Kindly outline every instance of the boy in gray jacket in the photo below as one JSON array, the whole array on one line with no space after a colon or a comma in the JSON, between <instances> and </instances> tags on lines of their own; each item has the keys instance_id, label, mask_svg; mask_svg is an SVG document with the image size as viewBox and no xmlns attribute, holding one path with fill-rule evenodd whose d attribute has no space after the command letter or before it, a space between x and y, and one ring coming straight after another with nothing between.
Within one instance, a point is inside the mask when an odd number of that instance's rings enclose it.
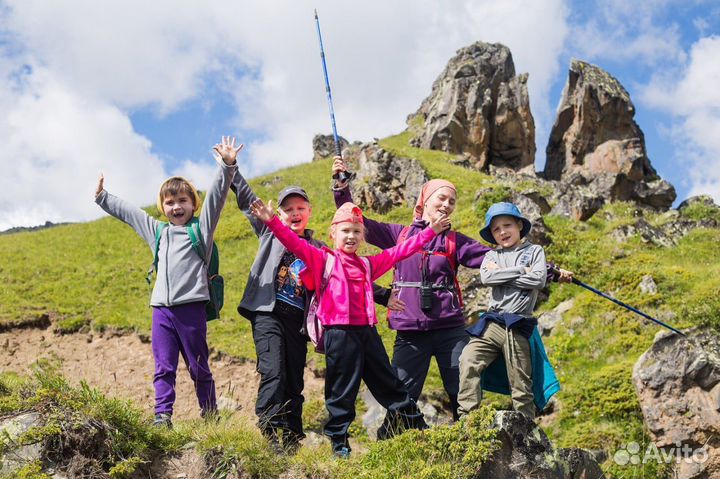
<instances>
[{"instance_id":1,"label":"boy in gray jacket","mask_svg":"<svg viewBox=\"0 0 720 479\"><path fill-rule=\"evenodd\" d=\"M531 418L535 418L535 407L533 391L530 338L538 321L532 315L539 291L546 285L546 262L543 248L523 240L530 230L531 224L520 212L516 206L510 203L496 203L490 207L486 215L486 225L479 234L487 241L499 247L487 253L481 266L481 282L492 287L492 298L489 309L468 332L472 337L460 356L460 372L459 413L461 417L478 408L482 397L481 374L500 355L504 356L514 409Z\"/></svg>"},{"instance_id":2,"label":"boy in gray jacket","mask_svg":"<svg viewBox=\"0 0 720 479\"><path fill-rule=\"evenodd\" d=\"M108 213L128 224L146 241L154 256L157 248L157 276L150 303L153 308L151 342L155 365L153 385L155 390L155 424L170 427L175 397L175 381L179 355L183 357L195 386L202 417L216 412L215 386L208 362L207 330L205 305L209 298L207 267L212 253L214 233L233 178L237 170L236 158L243 145L235 146L235 138L223 137L222 143L214 146L219 164L216 177L208 191L198 220L194 220L194 214L200 207L200 198L195 188L185 178L173 177L161 184L157 202L158 210L168 218L169 224L161 223L140 209L108 193L103 187L104 178L101 174L96 193L96 203ZM206 258L201 257L194 249L188 232L191 221L198 221Z\"/></svg>"}]
</instances>

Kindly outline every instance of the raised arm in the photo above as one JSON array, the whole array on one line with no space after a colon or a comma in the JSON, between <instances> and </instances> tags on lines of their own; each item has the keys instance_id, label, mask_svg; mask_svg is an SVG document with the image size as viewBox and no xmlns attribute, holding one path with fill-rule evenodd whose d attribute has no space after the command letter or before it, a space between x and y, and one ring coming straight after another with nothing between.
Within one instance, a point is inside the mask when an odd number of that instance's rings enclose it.
<instances>
[{"instance_id":1,"label":"raised arm","mask_svg":"<svg viewBox=\"0 0 720 479\"><path fill-rule=\"evenodd\" d=\"M104 177L101 173L96 191L95 201L104 211L131 226L148 244L153 251L155 247L155 235L158 225L158 221L154 218L150 216L144 211L109 193L104 188Z\"/></svg>"},{"instance_id":2,"label":"raised arm","mask_svg":"<svg viewBox=\"0 0 720 479\"><path fill-rule=\"evenodd\" d=\"M525 289L541 289L545 286L547 277L546 260L543 248L536 245L532 247L534 251L532 253L530 263L522 274L510 282L509 285Z\"/></svg>"},{"instance_id":3,"label":"raised arm","mask_svg":"<svg viewBox=\"0 0 720 479\"><path fill-rule=\"evenodd\" d=\"M433 220L428 227L423 230L418 234L399 244L387 249L376 255L368 257L370 261L372 269L372 280L377 279L394 266L398 262L409 257L418 252L438 234L450 226L450 220L444 215L440 215L437 219Z\"/></svg>"},{"instance_id":4,"label":"raised arm","mask_svg":"<svg viewBox=\"0 0 720 479\"><path fill-rule=\"evenodd\" d=\"M397 240L404 226L399 224L384 223L373 220L365 216L363 216L366 233L366 241L370 244L383 249L387 249L393 247L397 242ZM351 190L347 182L343 188L334 190L333 191L336 208L340 207L347 202L353 202ZM341 157L336 156L334 161L332 170L334 174L340 171L345 171L345 164Z\"/></svg>"},{"instance_id":5,"label":"raised arm","mask_svg":"<svg viewBox=\"0 0 720 479\"><path fill-rule=\"evenodd\" d=\"M203 238L205 249L209 256L212 251L212 244L214 233L218 223L222 209L225 203L233 177L237 171L237 154L243 149L243 143L235 147L235 138L227 137L222 137L222 143L215 145L213 149L217 152L216 159L220 165L217 171L214 181L207 191L199 218L201 231Z\"/></svg>"}]
</instances>

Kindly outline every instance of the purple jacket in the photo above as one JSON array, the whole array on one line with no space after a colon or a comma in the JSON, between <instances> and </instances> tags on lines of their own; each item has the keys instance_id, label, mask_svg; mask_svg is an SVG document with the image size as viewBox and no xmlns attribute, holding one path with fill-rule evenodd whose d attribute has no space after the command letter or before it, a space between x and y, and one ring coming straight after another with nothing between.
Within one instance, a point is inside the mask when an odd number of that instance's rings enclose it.
<instances>
[{"instance_id":1,"label":"purple jacket","mask_svg":"<svg viewBox=\"0 0 720 479\"><path fill-rule=\"evenodd\" d=\"M390 328L397 330L422 331L455 327L465 325L465 319L456 292L442 289L434 291L433 309L426 314L420 308L419 287L400 288L399 298L405 302L407 308L401 312L392 312L389 318ZM395 246L404 225L383 223L364 217L367 242L382 249L386 249ZM480 268L485 254L491 249L464 234L456 233L456 252L458 264L471 268ZM440 256L429 255L428 260L428 280L435 284L445 283L450 285L454 284L454 273L447 258ZM421 268L422 254L415 254L409 258L397 263L393 282L418 282L422 281ZM445 252L446 233L442 233L425 246L425 250ZM334 193L336 206L339 207L346 202L353 202L349 187ZM415 236L427 226L427 221L415 220L410 227L407 237Z\"/></svg>"}]
</instances>

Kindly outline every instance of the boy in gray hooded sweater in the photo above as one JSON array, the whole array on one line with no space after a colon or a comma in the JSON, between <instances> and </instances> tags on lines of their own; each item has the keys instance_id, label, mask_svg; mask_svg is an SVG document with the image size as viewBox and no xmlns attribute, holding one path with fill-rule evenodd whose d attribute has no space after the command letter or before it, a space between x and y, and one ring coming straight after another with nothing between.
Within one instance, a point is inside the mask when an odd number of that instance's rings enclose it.
<instances>
[{"instance_id":1,"label":"boy in gray hooded sweater","mask_svg":"<svg viewBox=\"0 0 720 479\"><path fill-rule=\"evenodd\" d=\"M200 198L195 188L185 178L173 177L162 183L157 202L158 210L169 219L169 224L162 223L146 213L103 190L104 179L101 174L96 193L96 203L108 213L131 226L146 242L155 256L157 250L157 276L150 302L153 309L151 345L155 362L154 384L155 394L155 424L172 427L171 419L175 397L175 381L179 355L183 357L195 386L202 417L216 412L215 386L208 362L207 330L205 305L209 299L207 269L212 251L214 233L234 175L237 171L236 158L243 145L235 146L235 138L223 137L222 143L214 146L219 164L216 176L206 195L203 207L197 220L193 215L200 207ZM194 222L198 222L205 258L201 257L194 249L188 230Z\"/></svg>"},{"instance_id":2,"label":"boy in gray hooded sweater","mask_svg":"<svg viewBox=\"0 0 720 479\"><path fill-rule=\"evenodd\" d=\"M521 215L517 207L510 203L496 203L490 207L486 215L486 225L480 233L484 240L499 245L496 249L487 253L481 266L481 282L492 287L492 299L487 313L483 314L477 324L467 330L472 337L460 356L460 372L459 413L461 417L478 408L482 397L481 374L500 355L504 356L514 409L531 418L535 418L535 407L533 391L530 338L537 323L533 311L539 291L546 285L546 262L543 248L524 239L531 227L530 222Z\"/></svg>"}]
</instances>

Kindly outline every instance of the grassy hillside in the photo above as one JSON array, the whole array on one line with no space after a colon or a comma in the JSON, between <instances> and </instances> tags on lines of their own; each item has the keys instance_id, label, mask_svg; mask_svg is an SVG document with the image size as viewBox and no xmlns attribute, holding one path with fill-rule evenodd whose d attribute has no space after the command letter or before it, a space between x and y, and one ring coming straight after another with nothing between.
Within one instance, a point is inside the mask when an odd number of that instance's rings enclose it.
<instances>
[{"instance_id":1,"label":"grassy hillside","mask_svg":"<svg viewBox=\"0 0 720 479\"><path fill-rule=\"evenodd\" d=\"M43 231L0 236L2 287L0 291L0 324L28 322L46 314L56 317L60 326L71 331L87 324L94 328L130 328L146 334L150 328L149 289L143 278L152 256L148 248L129 227L109 217L89 223L60 226ZM631 381L631 370L639 355L648 348L659 328L578 287L552 285L550 298L540 309L548 310L572 297L575 304L545 343L551 360L557 368L562 385L558 408L549 422L548 433L561 445L613 451L631 441L646 442L640 410ZM545 218L553 244L547 248L548 259L576 272L582 280L679 327L706 325L720 330L720 264L714 254L720 235L718 229L695 229L672 248L657 247L635 238L619 243L610 233L621 225L634 223L639 213L627 203L608 204L585 224L550 216ZM221 271L226 280L226 306L221 320L210 323L210 344L216 349L240 358L255 358L249 324L233 310L240 299L258 243L243 215L237 209L232 192L215 236L221 251ZM524 182L504 184L496 178L449 164L450 155L409 147L407 133L380 141L381 146L398 154L418 159L431 177L447 178L457 185L459 202L452 226L464 233L476 238L486 206L513 191L533 186ZM304 186L313 200L312 226L325 241L334 206L329 186L330 159L289 168L249 182L261 198L276 198L278 190L291 183ZM642 477L641 474L662 474L648 466L641 470L620 468L609 462L604 466L616 477ZM385 215L369 214L382 221L407 223L412 213L408 204ZM641 294L638 285L643 275L652 275L659 291L653 295ZM644 218L655 226L671 220L668 214L644 213ZM714 213L698 205L684 214L697 218ZM436 370L432 370L426 393L440 387ZM477 189L493 187L493 193L474 202ZM390 351L393 333L381 324L381 332ZM112 192L112 178L107 183Z\"/></svg>"}]
</instances>

